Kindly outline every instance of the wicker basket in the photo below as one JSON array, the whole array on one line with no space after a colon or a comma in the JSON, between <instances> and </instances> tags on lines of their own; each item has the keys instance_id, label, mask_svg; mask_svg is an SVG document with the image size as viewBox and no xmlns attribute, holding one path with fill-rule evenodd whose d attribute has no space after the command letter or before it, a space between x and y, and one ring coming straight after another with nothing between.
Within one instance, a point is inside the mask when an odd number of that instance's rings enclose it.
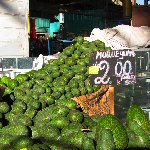
<instances>
[{"instance_id":1,"label":"wicker basket","mask_svg":"<svg viewBox=\"0 0 150 150\"><path fill-rule=\"evenodd\" d=\"M82 108L83 112L87 113L90 116L101 116L105 114L113 114L114 116L114 87L107 85L103 85L98 91L91 94L89 94L77 97L72 98L73 100L77 102L78 106Z\"/></svg>"}]
</instances>

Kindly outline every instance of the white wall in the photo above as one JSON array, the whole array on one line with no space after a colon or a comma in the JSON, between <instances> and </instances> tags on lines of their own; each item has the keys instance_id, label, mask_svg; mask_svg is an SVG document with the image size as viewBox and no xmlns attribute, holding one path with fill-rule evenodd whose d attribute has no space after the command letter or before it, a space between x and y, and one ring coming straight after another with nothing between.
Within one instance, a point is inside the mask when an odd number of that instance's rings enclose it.
<instances>
[{"instance_id":1,"label":"white wall","mask_svg":"<svg viewBox=\"0 0 150 150\"><path fill-rule=\"evenodd\" d=\"M28 32L28 19L29 1L27 0L0 0L0 57L28 57L29 55Z\"/></svg>"}]
</instances>

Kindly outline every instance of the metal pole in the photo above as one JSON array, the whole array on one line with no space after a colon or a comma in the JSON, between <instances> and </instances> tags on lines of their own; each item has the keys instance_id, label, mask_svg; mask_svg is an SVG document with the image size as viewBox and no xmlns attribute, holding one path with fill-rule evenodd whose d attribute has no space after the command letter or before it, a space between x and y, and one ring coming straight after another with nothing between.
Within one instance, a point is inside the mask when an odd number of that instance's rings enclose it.
<instances>
[{"instance_id":1,"label":"metal pole","mask_svg":"<svg viewBox=\"0 0 150 150\"><path fill-rule=\"evenodd\" d=\"M147 69L148 73L150 70L149 70L150 58L150 52L147 52L148 56Z\"/></svg>"},{"instance_id":2,"label":"metal pole","mask_svg":"<svg viewBox=\"0 0 150 150\"><path fill-rule=\"evenodd\" d=\"M142 59L145 57L140 57L142 56L138 57L140 60L140 69L141 71L142 63Z\"/></svg>"},{"instance_id":3,"label":"metal pole","mask_svg":"<svg viewBox=\"0 0 150 150\"><path fill-rule=\"evenodd\" d=\"M48 38L48 55L50 55L50 40Z\"/></svg>"},{"instance_id":4,"label":"metal pole","mask_svg":"<svg viewBox=\"0 0 150 150\"><path fill-rule=\"evenodd\" d=\"M1 61L2 67L2 73L3 71L3 57Z\"/></svg>"},{"instance_id":5,"label":"metal pole","mask_svg":"<svg viewBox=\"0 0 150 150\"><path fill-rule=\"evenodd\" d=\"M140 60L140 66L141 78L142 76L142 69L141 71L142 67L142 59L145 57L140 57L142 56L138 57Z\"/></svg>"},{"instance_id":6,"label":"metal pole","mask_svg":"<svg viewBox=\"0 0 150 150\"><path fill-rule=\"evenodd\" d=\"M150 106L150 82L146 83L148 84L147 92L148 96L148 106ZM147 70L149 74L150 68L149 70L150 58L150 51L147 52L148 56L147 68L148 66ZM150 110L149 112L149 121L150 119Z\"/></svg>"}]
</instances>

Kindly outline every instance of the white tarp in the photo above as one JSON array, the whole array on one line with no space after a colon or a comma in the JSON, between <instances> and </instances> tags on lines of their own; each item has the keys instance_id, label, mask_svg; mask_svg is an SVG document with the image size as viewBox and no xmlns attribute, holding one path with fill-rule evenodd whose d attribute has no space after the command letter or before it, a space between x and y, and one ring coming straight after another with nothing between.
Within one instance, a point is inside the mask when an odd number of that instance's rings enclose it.
<instances>
[{"instance_id":1,"label":"white tarp","mask_svg":"<svg viewBox=\"0 0 150 150\"><path fill-rule=\"evenodd\" d=\"M59 58L59 54L60 52L57 53L52 55L46 56L42 56L44 55L40 54L39 57L34 59L33 64L32 70L33 68L33 70L37 70L42 68L44 64L47 64L49 60L54 59L58 59Z\"/></svg>"},{"instance_id":2,"label":"white tarp","mask_svg":"<svg viewBox=\"0 0 150 150\"><path fill-rule=\"evenodd\" d=\"M111 28L100 30L99 28L95 28L93 29L89 38L90 42L91 41L98 39L102 41L106 44L107 47L111 47L113 50L126 49L130 48L133 49L140 48L144 48L150 45L150 27L145 26L139 27L135 27L127 25L120 25L113 28ZM87 39L86 37L85 39Z\"/></svg>"}]
</instances>

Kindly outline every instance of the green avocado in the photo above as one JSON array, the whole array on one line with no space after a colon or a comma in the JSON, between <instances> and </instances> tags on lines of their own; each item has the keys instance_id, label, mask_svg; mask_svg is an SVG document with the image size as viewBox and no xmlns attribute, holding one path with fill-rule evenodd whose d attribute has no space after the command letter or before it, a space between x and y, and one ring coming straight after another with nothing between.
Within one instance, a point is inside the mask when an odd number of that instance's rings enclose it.
<instances>
[{"instance_id":1,"label":"green avocado","mask_svg":"<svg viewBox=\"0 0 150 150\"><path fill-rule=\"evenodd\" d=\"M61 129L68 125L69 123L69 121L67 117L66 117L61 116L57 117L50 121L50 124L60 129Z\"/></svg>"},{"instance_id":2,"label":"green avocado","mask_svg":"<svg viewBox=\"0 0 150 150\"><path fill-rule=\"evenodd\" d=\"M81 149L84 150L95 150L94 143L93 139L92 139L88 137L84 136L83 139Z\"/></svg>"},{"instance_id":3,"label":"green avocado","mask_svg":"<svg viewBox=\"0 0 150 150\"><path fill-rule=\"evenodd\" d=\"M65 60L65 64L69 66L72 66L76 64L76 60L71 57L70 57Z\"/></svg>"},{"instance_id":4,"label":"green avocado","mask_svg":"<svg viewBox=\"0 0 150 150\"><path fill-rule=\"evenodd\" d=\"M86 127L90 129L97 125L97 123L93 120L86 114L84 114L84 122L83 122Z\"/></svg>"},{"instance_id":5,"label":"green avocado","mask_svg":"<svg viewBox=\"0 0 150 150\"><path fill-rule=\"evenodd\" d=\"M26 103L22 101L18 101L16 100L11 107L12 107L11 112L17 115L20 114L22 114L26 111L27 107Z\"/></svg>"},{"instance_id":6,"label":"green avocado","mask_svg":"<svg viewBox=\"0 0 150 150\"><path fill-rule=\"evenodd\" d=\"M65 106L69 108L70 109L76 109L77 107L77 103L71 99L67 99L63 98L65 99L58 99L60 100L56 101L56 104L61 105L63 106L61 107Z\"/></svg>"},{"instance_id":7,"label":"green avocado","mask_svg":"<svg viewBox=\"0 0 150 150\"><path fill-rule=\"evenodd\" d=\"M79 36L75 38L75 41L77 41L77 43L82 44L84 42L84 38L81 36Z\"/></svg>"},{"instance_id":8,"label":"green avocado","mask_svg":"<svg viewBox=\"0 0 150 150\"><path fill-rule=\"evenodd\" d=\"M6 150L7 145L9 147L10 147L12 142L14 138L13 139L13 135L7 134L0 134L0 149L2 150Z\"/></svg>"},{"instance_id":9,"label":"green avocado","mask_svg":"<svg viewBox=\"0 0 150 150\"><path fill-rule=\"evenodd\" d=\"M28 145L27 150L49 150L49 147L48 146L44 144L41 144L37 143L39 144L35 144L31 146L29 146Z\"/></svg>"},{"instance_id":10,"label":"green avocado","mask_svg":"<svg viewBox=\"0 0 150 150\"><path fill-rule=\"evenodd\" d=\"M70 139L68 139L68 141L71 145L76 147L80 149L82 148L83 140L83 139L85 136L86 135L82 132L80 131L75 134L74 133L70 135ZM84 146L84 145L83 144L83 146Z\"/></svg>"},{"instance_id":11,"label":"green avocado","mask_svg":"<svg viewBox=\"0 0 150 150\"><path fill-rule=\"evenodd\" d=\"M74 97L72 93L71 92L67 92L65 95L66 99L70 99Z\"/></svg>"},{"instance_id":12,"label":"green avocado","mask_svg":"<svg viewBox=\"0 0 150 150\"><path fill-rule=\"evenodd\" d=\"M63 107L59 105L55 105L55 108L54 106L52 110L54 111L50 112L53 114L50 114L51 119L53 119L60 116L66 117L67 116L69 112L69 108L65 106L63 106Z\"/></svg>"},{"instance_id":13,"label":"green avocado","mask_svg":"<svg viewBox=\"0 0 150 150\"><path fill-rule=\"evenodd\" d=\"M127 133L125 128L119 120L118 118L110 114L106 114L108 115L104 115L102 116L97 124L96 138L97 140L100 135L102 131L102 130L106 129L110 129L112 132L114 140L115 145L117 149L123 149L127 148L128 142L128 138Z\"/></svg>"},{"instance_id":14,"label":"green avocado","mask_svg":"<svg viewBox=\"0 0 150 150\"><path fill-rule=\"evenodd\" d=\"M150 123L144 112L141 108L141 107L137 105L135 105L131 106L128 110L127 114L126 123L127 127L129 127L132 122L135 121L142 127L144 131L148 131L149 133L150 129Z\"/></svg>"},{"instance_id":15,"label":"green avocado","mask_svg":"<svg viewBox=\"0 0 150 150\"><path fill-rule=\"evenodd\" d=\"M80 90L76 88L72 88L71 91L71 92L73 96L73 97L77 97L80 96Z\"/></svg>"},{"instance_id":16,"label":"green avocado","mask_svg":"<svg viewBox=\"0 0 150 150\"><path fill-rule=\"evenodd\" d=\"M52 96L56 99L59 99L61 96L62 95L61 92L57 91L54 92L53 90Z\"/></svg>"},{"instance_id":17,"label":"green avocado","mask_svg":"<svg viewBox=\"0 0 150 150\"><path fill-rule=\"evenodd\" d=\"M52 77L53 79L54 77L54 79L60 76L61 75L60 71L54 71L51 73Z\"/></svg>"},{"instance_id":18,"label":"green avocado","mask_svg":"<svg viewBox=\"0 0 150 150\"><path fill-rule=\"evenodd\" d=\"M29 80L29 76L26 74L18 74L14 79L20 83L20 84L24 82L24 81L28 81Z\"/></svg>"},{"instance_id":19,"label":"green avocado","mask_svg":"<svg viewBox=\"0 0 150 150\"><path fill-rule=\"evenodd\" d=\"M3 125L1 121L0 124L0 130L3 126Z\"/></svg>"},{"instance_id":20,"label":"green avocado","mask_svg":"<svg viewBox=\"0 0 150 150\"><path fill-rule=\"evenodd\" d=\"M82 112L81 112L77 110L70 110L70 111L67 117L68 117L71 122L76 122L81 123L83 120L83 116Z\"/></svg>"},{"instance_id":21,"label":"green avocado","mask_svg":"<svg viewBox=\"0 0 150 150\"><path fill-rule=\"evenodd\" d=\"M32 108L28 108L25 113L25 115L32 119L33 119L33 118L36 114L36 110L35 110Z\"/></svg>"},{"instance_id":22,"label":"green avocado","mask_svg":"<svg viewBox=\"0 0 150 150\"><path fill-rule=\"evenodd\" d=\"M0 102L0 113L5 113L9 112L10 108L7 102Z\"/></svg>"},{"instance_id":23,"label":"green avocado","mask_svg":"<svg viewBox=\"0 0 150 150\"><path fill-rule=\"evenodd\" d=\"M80 131L81 131L83 127L82 124L74 122L72 124L71 122L68 126L64 127L61 131L61 135L64 137L67 137L68 139L68 135L70 138L70 135L74 133L75 134Z\"/></svg>"},{"instance_id":24,"label":"green avocado","mask_svg":"<svg viewBox=\"0 0 150 150\"><path fill-rule=\"evenodd\" d=\"M24 135L28 136L29 132L28 128L24 125L10 125L3 127L1 133L4 134L9 134L15 136L20 136Z\"/></svg>"},{"instance_id":25,"label":"green avocado","mask_svg":"<svg viewBox=\"0 0 150 150\"><path fill-rule=\"evenodd\" d=\"M8 86L8 85L11 80L11 78L6 76L2 76L1 81L3 83Z\"/></svg>"},{"instance_id":26,"label":"green avocado","mask_svg":"<svg viewBox=\"0 0 150 150\"><path fill-rule=\"evenodd\" d=\"M149 138L150 133L144 131L143 128L135 121L131 121L133 122L129 124L131 125L127 128L129 128L127 131L129 139L129 145L127 146L132 147L146 148L150 148L150 136Z\"/></svg>"},{"instance_id":27,"label":"green avocado","mask_svg":"<svg viewBox=\"0 0 150 150\"><path fill-rule=\"evenodd\" d=\"M19 137L15 139L17 140L14 140L13 144L15 149L18 150L25 148L27 148L29 146L33 145L33 142L31 138L27 136L19 136Z\"/></svg>"},{"instance_id":28,"label":"green avocado","mask_svg":"<svg viewBox=\"0 0 150 150\"><path fill-rule=\"evenodd\" d=\"M74 51L74 47L72 46L68 46L70 47L66 47L64 50L64 54L67 56L71 56Z\"/></svg>"},{"instance_id":29,"label":"green avocado","mask_svg":"<svg viewBox=\"0 0 150 150\"><path fill-rule=\"evenodd\" d=\"M10 95L12 93L12 89L10 87L6 87L4 92L3 96L8 95Z\"/></svg>"},{"instance_id":30,"label":"green avocado","mask_svg":"<svg viewBox=\"0 0 150 150\"><path fill-rule=\"evenodd\" d=\"M111 130L109 129L104 129L100 131L102 133L100 133L98 138L96 142L97 142L96 149L97 150L114 150L116 146L115 145L113 135Z\"/></svg>"},{"instance_id":31,"label":"green avocado","mask_svg":"<svg viewBox=\"0 0 150 150\"><path fill-rule=\"evenodd\" d=\"M77 53L76 54L72 54L72 58L75 60L78 60L80 57Z\"/></svg>"},{"instance_id":32,"label":"green avocado","mask_svg":"<svg viewBox=\"0 0 150 150\"><path fill-rule=\"evenodd\" d=\"M28 126L32 125L32 121L30 117L29 117L24 114L20 115L16 115L13 121L10 122L10 125L23 125Z\"/></svg>"},{"instance_id":33,"label":"green avocado","mask_svg":"<svg viewBox=\"0 0 150 150\"><path fill-rule=\"evenodd\" d=\"M11 79L9 83L8 81L8 87L11 89L13 89L19 85L18 81L17 81L13 79Z\"/></svg>"}]
</instances>

